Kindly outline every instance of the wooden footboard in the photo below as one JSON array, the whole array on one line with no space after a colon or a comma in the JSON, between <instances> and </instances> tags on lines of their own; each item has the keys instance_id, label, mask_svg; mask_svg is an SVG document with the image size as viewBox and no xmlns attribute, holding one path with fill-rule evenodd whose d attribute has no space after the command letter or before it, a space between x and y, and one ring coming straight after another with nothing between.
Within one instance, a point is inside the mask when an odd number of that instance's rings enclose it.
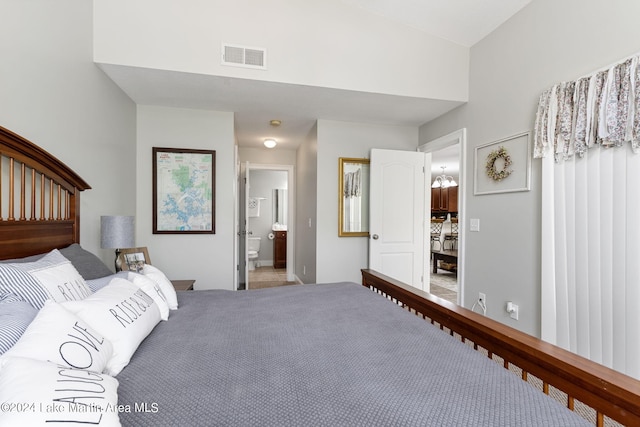
<instances>
[{"instance_id":1,"label":"wooden footboard","mask_svg":"<svg viewBox=\"0 0 640 427\"><path fill-rule=\"evenodd\" d=\"M630 426L640 426L640 381L625 375L493 320L425 292L416 289L372 270L362 269L363 285L396 302L417 315L426 319L480 351L484 351L490 358L500 361L504 367L520 374L525 381L534 382L539 381L541 389L547 394L564 396L567 407L579 413L599 426L616 423L611 420ZM576 409L585 405L593 411L584 411Z\"/></svg>"}]
</instances>

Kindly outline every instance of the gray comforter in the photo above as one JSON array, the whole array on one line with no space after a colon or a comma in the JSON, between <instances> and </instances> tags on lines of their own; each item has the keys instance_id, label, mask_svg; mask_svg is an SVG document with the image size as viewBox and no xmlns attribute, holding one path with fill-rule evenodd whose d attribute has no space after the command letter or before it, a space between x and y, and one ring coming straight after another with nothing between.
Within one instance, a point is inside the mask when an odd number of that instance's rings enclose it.
<instances>
[{"instance_id":1,"label":"gray comforter","mask_svg":"<svg viewBox=\"0 0 640 427\"><path fill-rule=\"evenodd\" d=\"M125 426L567 426L580 426L588 423L490 360L431 325L363 287L352 283L294 286L250 291L195 291L179 293L180 309L172 312L169 320L158 325L141 345L128 366L118 376L121 423Z\"/></svg>"}]
</instances>

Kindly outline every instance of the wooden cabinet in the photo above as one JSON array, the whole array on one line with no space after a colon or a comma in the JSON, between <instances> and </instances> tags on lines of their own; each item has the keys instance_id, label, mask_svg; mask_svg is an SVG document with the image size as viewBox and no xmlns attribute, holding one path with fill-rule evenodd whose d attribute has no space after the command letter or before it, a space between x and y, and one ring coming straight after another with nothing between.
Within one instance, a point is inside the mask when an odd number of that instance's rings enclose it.
<instances>
[{"instance_id":1,"label":"wooden cabinet","mask_svg":"<svg viewBox=\"0 0 640 427\"><path fill-rule=\"evenodd\" d=\"M447 188L432 188L431 192L432 195L431 200L432 198L431 207L432 211L436 211L440 212L444 211L448 211L448 193Z\"/></svg>"},{"instance_id":2,"label":"wooden cabinet","mask_svg":"<svg viewBox=\"0 0 640 427\"><path fill-rule=\"evenodd\" d=\"M453 212L458 212L458 187L438 188L431 188L431 210L436 213Z\"/></svg>"},{"instance_id":3,"label":"wooden cabinet","mask_svg":"<svg viewBox=\"0 0 640 427\"><path fill-rule=\"evenodd\" d=\"M286 268L287 254L287 231L275 231L274 246L274 268Z\"/></svg>"},{"instance_id":4,"label":"wooden cabinet","mask_svg":"<svg viewBox=\"0 0 640 427\"><path fill-rule=\"evenodd\" d=\"M455 187L451 187L447 188L448 192L448 212L458 212L458 188L456 185Z\"/></svg>"}]
</instances>

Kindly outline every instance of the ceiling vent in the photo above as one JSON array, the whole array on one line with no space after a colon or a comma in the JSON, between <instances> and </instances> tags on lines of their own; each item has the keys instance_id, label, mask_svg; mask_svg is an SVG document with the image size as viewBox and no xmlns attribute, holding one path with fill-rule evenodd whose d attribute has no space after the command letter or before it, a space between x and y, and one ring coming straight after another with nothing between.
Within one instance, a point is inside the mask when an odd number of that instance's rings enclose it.
<instances>
[{"instance_id":1,"label":"ceiling vent","mask_svg":"<svg viewBox=\"0 0 640 427\"><path fill-rule=\"evenodd\" d=\"M222 44L222 65L259 69L266 70L266 49L260 48L226 44Z\"/></svg>"}]
</instances>

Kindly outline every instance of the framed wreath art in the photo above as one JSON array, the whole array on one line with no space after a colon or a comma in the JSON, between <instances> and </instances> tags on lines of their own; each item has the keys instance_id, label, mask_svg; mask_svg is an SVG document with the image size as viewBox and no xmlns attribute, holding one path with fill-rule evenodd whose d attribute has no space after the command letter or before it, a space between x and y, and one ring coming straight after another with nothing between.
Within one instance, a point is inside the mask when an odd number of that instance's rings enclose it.
<instances>
[{"instance_id":1,"label":"framed wreath art","mask_svg":"<svg viewBox=\"0 0 640 427\"><path fill-rule=\"evenodd\" d=\"M513 171L509 169L513 162L510 156L504 146L500 146L497 150L492 151L487 157L486 170L487 175L495 181L500 181L508 177ZM496 162L503 164L499 169L496 165Z\"/></svg>"},{"instance_id":2,"label":"framed wreath art","mask_svg":"<svg viewBox=\"0 0 640 427\"><path fill-rule=\"evenodd\" d=\"M530 133L526 132L484 145L475 148L475 159L474 194L477 195L524 191L528 191L530 187Z\"/></svg>"}]
</instances>

